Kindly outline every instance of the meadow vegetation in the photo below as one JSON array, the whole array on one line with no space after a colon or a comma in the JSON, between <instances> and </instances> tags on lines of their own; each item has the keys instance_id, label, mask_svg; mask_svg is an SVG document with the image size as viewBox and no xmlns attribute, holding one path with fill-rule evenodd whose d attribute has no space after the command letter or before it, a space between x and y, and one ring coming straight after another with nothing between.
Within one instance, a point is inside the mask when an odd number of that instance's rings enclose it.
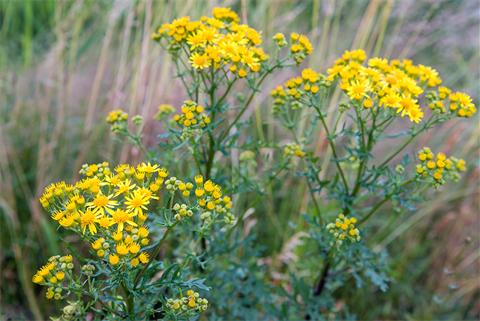
<instances>
[{"instance_id":1,"label":"meadow vegetation","mask_svg":"<svg viewBox=\"0 0 480 321\"><path fill-rule=\"evenodd\" d=\"M478 205L479 158L478 67L479 7L474 1L204 1L73 1L0 1L0 107L1 315L4 320L84 319L193 320L476 319L480 316Z\"/></svg>"}]
</instances>

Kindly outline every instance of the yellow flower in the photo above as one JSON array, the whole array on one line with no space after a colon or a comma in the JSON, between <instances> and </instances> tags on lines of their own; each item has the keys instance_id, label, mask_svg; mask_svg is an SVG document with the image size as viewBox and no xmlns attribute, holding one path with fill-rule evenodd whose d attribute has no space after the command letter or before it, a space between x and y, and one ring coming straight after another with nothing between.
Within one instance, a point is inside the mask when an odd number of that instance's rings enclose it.
<instances>
[{"instance_id":1,"label":"yellow flower","mask_svg":"<svg viewBox=\"0 0 480 321\"><path fill-rule=\"evenodd\" d=\"M113 209L118 203L117 201L113 201L109 200L115 195L111 194L107 196L104 195L100 192L94 199L92 202L89 202L85 205L90 208L93 208L93 212L95 213L99 212L100 214L104 214L106 210L109 214L113 213L112 207Z\"/></svg>"},{"instance_id":2,"label":"yellow flower","mask_svg":"<svg viewBox=\"0 0 480 321\"><path fill-rule=\"evenodd\" d=\"M382 106L382 104L385 108L387 107L396 108L400 107L400 103L402 99L398 93L394 92L390 92L381 98L380 102L380 106Z\"/></svg>"},{"instance_id":3,"label":"yellow flower","mask_svg":"<svg viewBox=\"0 0 480 321\"><path fill-rule=\"evenodd\" d=\"M108 228L115 223L111 220L111 218L106 216L102 216L99 220L98 222L100 226L104 228Z\"/></svg>"},{"instance_id":4,"label":"yellow flower","mask_svg":"<svg viewBox=\"0 0 480 321\"><path fill-rule=\"evenodd\" d=\"M32 279L33 282L39 284L45 281L44 280L44 279L42 275L38 274L38 271L37 274L34 275Z\"/></svg>"},{"instance_id":5,"label":"yellow flower","mask_svg":"<svg viewBox=\"0 0 480 321\"><path fill-rule=\"evenodd\" d=\"M66 274L62 271L58 271L56 274L56 278L61 281L64 279L65 275Z\"/></svg>"},{"instance_id":6,"label":"yellow flower","mask_svg":"<svg viewBox=\"0 0 480 321\"><path fill-rule=\"evenodd\" d=\"M130 265L133 267L135 267L139 265L139 259L135 258L130 262Z\"/></svg>"},{"instance_id":7,"label":"yellow flower","mask_svg":"<svg viewBox=\"0 0 480 321\"><path fill-rule=\"evenodd\" d=\"M158 171L159 169L159 165L151 165L151 164L149 161L148 164L142 163L142 164L137 166L137 169L142 172L149 174L151 174Z\"/></svg>"},{"instance_id":8,"label":"yellow flower","mask_svg":"<svg viewBox=\"0 0 480 321\"><path fill-rule=\"evenodd\" d=\"M198 187L195 191L195 194L197 198L201 198L204 194L204 192L203 188Z\"/></svg>"},{"instance_id":9,"label":"yellow flower","mask_svg":"<svg viewBox=\"0 0 480 321\"><path fill-rule=\"evenodd\" d=\"M84 212L79 211L79 212L81 216L80 221L81 219L81 226L83 229L83 234L85 235L86 228L88 227L92 235L96 235L95 234L97 230L95 223L99 223L100 222L100 218L102 214L93 212L89 209L88 209Z\"/></svg>"},{"instance_id":10,"label":"yellow flower","mask_svg":"<svg viewBox=\"0 0 480 321\"><path fill-rule=\"evenodd\" d=\"M130 253L135 254L137 254L140 249L140 245L137 243L132 243L129 247L128 249Z\"/></svg>"},{"instance_id":11,"label":"yellow flower","mask_svg":"<svg viewBox=\"0 0 480 321\"><path fill-rule=\"evenodd\" d=\"M129 253L129 251L126 245L122 243L116 245L116 251L119 256L123 256Z\"/></svg>"},{"instance_id":12,"label":"yellow flower","mask_svg":"<svg viewBox=\"0 0 480 321\"><path fill-rule=\"evenodd\" d=\"M355 99L359 100L363 97L369 97L367 96L369 95L365 94L371 90L371 86L369 81L365 79L356 79L346 88L348 96L351 98L349 99Z\"/></svg>"},{"instance_id":13,"label":"yellow flower","mask_svg":"<svg viewBox=\"0 0 480 321\"><path fill-rule=\"evenodd\" d=\"M64 227L68 227L74 224L75 223L73 217L74 216L72 216L64 218L59 221L59 224Z\"/></svg>"},{"instance_id":14,"label":"yellow flower","mask_svg":"<svg viewBox=\"0 0 480 321\"><path fill-rule=\"evenodd\" d=\"M416 105L410 109L407 113L407 114L412 122L419 123L421 119L422 119L424 115L419 106L417 105Z\"/></svg>"},{"instance_id":15,"label":"yellow flower","mask_svg":"<svg viewBox=\"0 0 480 321\"><path fill-rule=\"evenodd\" d=\"M192 66L196 69L204 69L204 67L209 67L211 64L207 54L205 54L201 55L197 53L193 53L190 57L190 62Z\"/></svg>"},{"instance_id":16,"label":"yellow flower","mask_svg":"<svg viewBox=\"0 0 480 321\"><path fill-rule=\"evenodd\" d=\"M143 226L138 229L138 236L144 238L148 237L149 233L149 231L147 227Z\"/></svg>"},{"instance_id":17,"label":"yellow flower","mask_svg":"<svg viewBox=\"0 0 480 321\"><path fill-rule=\"evenodd\" d=\"M125 212L127 211L121 209L117 209L116 211L112 213L112 218L113 222L117 224L118 227L118 231L123 231L124 227L124 226L127 222L128 224L133 226L137 226L137 224L130 219L137 215L134 213Z\"/></svg>"},{"instance_id":18,"label":"yellow flower","mask_svg":"<svg viewBox=\"0 0 480 321\"><path fill-rule=\"evenodd\" d=\"M149 201L150 197L143 194L140 190L137 190L130 194L130 197L125 197L127 201L123 204L128 205L127 209L134 212L135 214L139 214L139 213L143 214L143 209L147 210L146 204L147 206L150 202Z\"/></svg>"},{"instance_id":19,"label":"yellow flower","mask_svg":"<svg viewBox=\"0 0 480 321\"><path fill-rule=\"evenodd\" d=\"M398 113L402 112L401 116L403 117L403 116L409 112L414 109L418 109L420 107L416 104L418 100L414 99L409 95L403 94L402 97L400 104L396 112Z\"/></svg>"},{"instance_id":20,"label":"yellow flower","mask_svg":"<svg viewBox=\"0 0 480 321\"><path fill-rule=\"evenodd\" d=\"M128 192L136 186L135 184L130 185L131 181L132 180L127 179L122 183L118 184L118 189L116 195L115 193L115 197L116 197L121 194Z\"/></svg>"},{"instance_id":21,"label":"yellow flower","mask_svg":"<svg viewBox=\"0 0 480 321\"><path fill-rule=\"evenodd\" d=\"M145 264L146 263L149 261L149 255L147 253L143 252L138 256L140 257L138 257L141 262Z\"/></svg>"},{"instance_id":22,"label":"yellow flower","mask_svg":"<svg viewBox=\"0 0 480 321\"><path fill-rule=\"evenodd\" d=\"M202 49L205 45L205 41L201 32L196 32L198 33L193 32L190 36L187 37L187 44L191 45L190 49L192 52L195 48L199 47L202 47Z\"/></svg>"},{"instance_id":23,"label":"yellow flower","mask_svg":"<svg viewBox=\"0 0 480 321\"><path fill-rule=\"evenodd\" d=\"M210 180L206 182L205 181L204 188L207 193L211 193L214 189L215 188L215 184L211 181Z\"/></svg>"},{"instance_id":24,"label":"yellow flower","mask_svg":"<svg viewBox=\"0 0 480 321\"><path fill-rule=\"evenodd\" d=\"M122 231L118 231L116 232L112 235L112 238L117 242L121 241L123 239L123 235Z\"/></svg>"},{"instance_id":25,"label":"yellow flower","mask_svg":"<svg viewBox=\"0 0 480 321\"><path fill-rule=\"evenodd\" d=\"M110 264L115 265L117 265L119 262L119 257L117 255L113 254L111 254L109 258L109 260Z\"/></svg>"}]
</instances>

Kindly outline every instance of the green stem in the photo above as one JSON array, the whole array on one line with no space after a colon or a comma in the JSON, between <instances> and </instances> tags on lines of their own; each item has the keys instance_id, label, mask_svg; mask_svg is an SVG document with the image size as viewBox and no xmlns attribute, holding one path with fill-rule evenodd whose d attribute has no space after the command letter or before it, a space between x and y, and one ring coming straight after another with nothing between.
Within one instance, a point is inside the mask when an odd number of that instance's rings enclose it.
<instances>
[{"instance_id":1,"label":"green stem","mask_svg":"<svg viewBox=\"0 0 480 321\"><path fill-rule=\"evenodd\" d=\"M333 244L323 268L319 276L319 281L315 289L314 296L319 296L321 293L323 289L325 284L325 280L328 274L328 270L330 266L331 261L333 257L335 246L335 244Z\"/></svg>"},{"instance_id":2,"label":"green stem","mask_svg":"<svg viewBox=\"0 0 480 321\"><path fill-rule=\"evenodd\" d=\"M317 111L319 115L324 128L326 132L328 138L329 144L332 150L332 152L335 158L338 159L338 155L337 155L335 147L331 138L330 137L330 133L322 113L319 107L314 104L312 104ZM335 162L335 163L340 174L343 182L346 193L348 196L349 192L348 185L343 172L338 161Z\"/></svg>"},{"instance_id":3,"label":"green stem","mask_svg":"<svg viewBox=\"0 0 480 321\"><path fill-rule=\"evenodd\" d=\"M361 184L361 180L367 160L368 160L368 155L367 155L363 157L363 158L358 171L355 185L351 197L352 195L352 203L360 189ZM373 134L375 130L376 114L374 113L372 125L372 128L369 134L367 141L367 148L364 147L364 152L370 153L371 148L372 150L373 140ZM359 118L360 122L362 125L362 137L363 135L363 122L361 118L357 115ZM349 213L349 208L346 208L344 212L347 214Z\"/></svg>"},{"instance_id":4,"label":"green stem","mask_svg":"<svg viewBox=\"0 0 480 321\"><path fill-rule=\"evenodd\" d=\"M129 316L133 315L134 313L134 303L132 294L130 292L126 286L124 282L122 282L120 283L125 296L127 307L127 311Z\"/></svg>"},{"instance_id":5,"label":"green stem","mask_svg":"<svg viewBox=\"0 0 480 321\"><path fill-rule=\"evenodd\" d=\"M229 126L222 136L221 136L219 140L219 145L227 136L231 129L238 121L246 110L253 98L256 93L256 90L253 90L253 91L247 102L244 107L239 113L234 120ZM264 80L268 74L269 74L275 69L280 66L283 62L290 58L290 56L287 56L287 57L280 61L275 65L266 71L265 73L259 81L256 86L258 88Z\"/></svg>"},{"instance_id":6,"label":"green stem","mask_svg":"<svg viewBox=\"0 0 480 321\"><path fill-rule=\"evenodd\" d=\"M192 254L194 252L200 243L202 239L203 238L205 233L205 228L200 235L198 239L194 245L192 250ZM184 265L183 269L187 268L191 261L191 258L188 258Z\"/></svg>"}]
</instances>

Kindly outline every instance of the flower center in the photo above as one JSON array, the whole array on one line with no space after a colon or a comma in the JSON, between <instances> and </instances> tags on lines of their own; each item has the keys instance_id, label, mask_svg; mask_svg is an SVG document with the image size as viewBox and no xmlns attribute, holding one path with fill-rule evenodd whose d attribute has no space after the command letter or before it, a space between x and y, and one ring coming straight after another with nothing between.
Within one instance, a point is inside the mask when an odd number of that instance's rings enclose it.
<instances>
[{"instance_id":1,"label":"flower center","mask_svg":"<svg viewBox=\"0 0 480 321\"><path fill-rule=\"evenodd\" d=\"M125 223L129 218L129 217L128 213L122 210L117 210L113 215L113 220L117 223Z\"/></svg>"},{"instance_id":2,"label":"flower center","mask_svg":"<svg viewBox=\"0 0 480 321\"><path fill-rule=\"evenodd\" d=\"M96 198L95 199L93 202L96 207L103 207L107 205L109 201L108 197L105 196L105 195L101 195Z\"/></svg>"}]
</instances>

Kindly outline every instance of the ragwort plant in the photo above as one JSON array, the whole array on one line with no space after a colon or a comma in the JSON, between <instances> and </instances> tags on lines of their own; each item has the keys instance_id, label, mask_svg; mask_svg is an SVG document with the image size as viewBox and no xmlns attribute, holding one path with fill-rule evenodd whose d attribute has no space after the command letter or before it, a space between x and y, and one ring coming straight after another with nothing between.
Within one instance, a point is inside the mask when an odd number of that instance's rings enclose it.
<instances>
[{"instance_id":1,"label":"ragwort plant","mask_svg":"<svg viewBox=\"0 0 480 321\"><path fill-rule=\"evenodd\" d=\"M360 288L369 280L383 291L387 291L389 279L385 251L377 254L367 247L368 231L364 224L389 201L394 205L394 221L404 211L424 201L425 186L437 189L448 180L458 180L465 169L465 161L433 152L427 147L418 152L415 169L407 170L410 160L408 153L392 171L391 162L418 136L440 123L453 119L473 116L476 110L468 95L437 86L442 82L434 69L405 60L367 59L364 50L346 52L325 75L308 69L271 92L274 99L273 110L278 123L292 133L290 142L282 145L269 141L254 143L242 132L250 123L240 121L266 77L277 69L299 65L313 50L306 36L292 33L289 40L280 32L273 37L277 50L269 56L263 51L261 33L239 21L237 14L227 8L214 8L212 17L202 17L197 22L184 17L163 25L150 37L169 52L188 96L175 116L174 106L161 105L155 117L168 131L159 143L160 151L146 149L142 144L143 118L132 116L135 132L129 130L127 114L120 110L111 112L107 119L113 132L143 150L147 162L137 166L118 165L113 171L108 163L84 165L79 172L87 177L71 186L63 182L48 186L40 201L60 226L77 234L91 246L91 258L83 258L64 240L72 255L52 257L34 276L33 281L47 287L46 298L63 299L75 294L78 301L68 301L60 320L84 319L88 309L95 311L97 319L188 319L203 312L211 319L326 319L350 317L346 308L342 314L335 306L336 296L352 277ZM314 210L302 215L307 224L303 247L297 252L306 259L286 267L260 265L257 258L263 250L256 244L254 234L243 236L239 228L248 211L258 203L282 173L306 179ZM378 155L373 149L386 135L389 126L405 117L411 121L411 126L398 135L408 136L408 140L390 155ZM337 170L330 177L320 178L320 159L312 152L318 125L325 132ZM336 81L349 99L338 107L340 111L332 129L327 124L326 102ZM233 213L231 199L241 200L244 193L258 194L236 218ZM184 180L170 176L166 168L186 162L189 166ZM240 151L238 168L227 165L230 152L235 149ZM170 234L174 250L156 261ZM284 274L282 281L269 282L271 272ZM262 154L261 147L274 150L273 157ZM310 121L305 129L299 124L306 118ZM423 98L427 108L421 108Z\"/></svg>"}]
</instances>

